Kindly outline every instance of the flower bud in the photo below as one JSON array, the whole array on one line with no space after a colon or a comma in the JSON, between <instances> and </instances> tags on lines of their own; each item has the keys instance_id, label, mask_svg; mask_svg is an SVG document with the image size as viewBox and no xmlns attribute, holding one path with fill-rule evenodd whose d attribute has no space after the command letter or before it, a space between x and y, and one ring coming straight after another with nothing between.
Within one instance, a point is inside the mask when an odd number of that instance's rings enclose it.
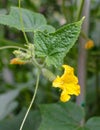
<instances>
[{"instance_id":1,"label":"flower bud","mask_svg":"<svg viewBox=\"0 0 100 130\"><path fill-rule=\"evenodd\" d=\"M92 40L88 40L85 44L85 49L92 49L90 48L94 47L94 41Z\"/></svg>"},{"instance_id":2,"label":"flower bud","mask_svg":"<svg viewBox=\"0 0 100 130\"><path fill-rule=\"evenodd\" d=\"M43 68L42 71L43 76L47 78L49 81L53 81L56 77L52 72L45 68Z\"/></svg>"},{"instance_id":3,"label":"flower bud","mask_svg":"<svg viewBox=\"0 0 100 130\"><path fill-rule=\"evenodd\" d=\"M17 64L22 65L26 63L26 62L18 58L13 58L10 62L10 64Z\"/></svg>"}]
</instances>

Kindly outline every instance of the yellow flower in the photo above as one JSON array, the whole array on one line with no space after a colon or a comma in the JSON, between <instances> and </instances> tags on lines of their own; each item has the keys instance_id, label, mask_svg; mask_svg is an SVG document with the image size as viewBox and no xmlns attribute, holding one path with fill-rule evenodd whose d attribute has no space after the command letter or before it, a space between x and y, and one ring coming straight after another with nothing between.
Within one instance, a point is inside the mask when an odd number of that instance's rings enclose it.
<instances>
[{"instance_id":1,"label":"yellow flower","mask_svg":"<svg viewBox=\"0 0 100 130\"><path fill-rule=\"evenodd\" d=\"M92 49L90 48L94 47L94 41L92 40L88 40L85 44L85 49Z\"/></svg>"},{"instance_id":2,"label":"yellow flower","mask_svg":"<svg viewBox=\"0 0 100 130\"><path fill-rule=\"evenodd\" d=\"M53 82L53 86L56 87L60 88L62 91L60 98L61 101L64 102L68 101L70 99L71 95L76 95L77 97L80 93L80 87L78 83L78 79L74 74L74 69L71 67L67 65L63 65L64 70L65 68L64 74L60 77L61 76L57 76L57 77Z\"/></svg>"},{"instance_id":3,"label":"yellow flower","mask_svg":"<svg viewBox=\"0 0 100 130\"><path fill-rule=\"evenodd\" d=\"M22 65L26 63L26 62L18 58L13 58L10 62L10 64L17 64Z\"/></svg>"}]
</instances>

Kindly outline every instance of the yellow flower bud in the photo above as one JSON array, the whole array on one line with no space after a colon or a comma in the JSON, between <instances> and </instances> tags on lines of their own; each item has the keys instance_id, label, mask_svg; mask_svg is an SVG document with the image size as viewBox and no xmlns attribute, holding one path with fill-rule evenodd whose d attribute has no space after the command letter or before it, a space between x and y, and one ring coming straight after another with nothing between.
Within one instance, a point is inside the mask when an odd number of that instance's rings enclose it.
<instances>
[{"instance_id":1,"label":"yellow flower bud","mask_svg":"<svg viewBox=\"0 0 100 130\"><path fill-rule=\"evenodd\" d=\"M88 40L85 44L85 49L92 49L90 48L94 47L94 41L92 40Z\"/></svg>"},{"instance_id":2,"label":"yellow flower bud","mask_svg":"<svg viewBox=\"0 0 100 130\"><path fill-rule=\"evenodd\" d=\"M22 65L26 63L26 62L18 58L13 58L10 62L10 64L17 64Z\"/></svg>"}]
</instances>

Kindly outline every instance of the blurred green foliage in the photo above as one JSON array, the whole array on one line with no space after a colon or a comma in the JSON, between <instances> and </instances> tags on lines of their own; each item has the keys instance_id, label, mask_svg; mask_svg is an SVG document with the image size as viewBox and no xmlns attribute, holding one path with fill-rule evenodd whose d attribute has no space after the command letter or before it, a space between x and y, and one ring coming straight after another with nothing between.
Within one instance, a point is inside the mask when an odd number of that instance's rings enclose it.
<instances>
[{"instance_id":1,"label":"blurred green foliage","mask_svg":"<svg viewBox=\"0 0 100 130\"><path fill-rule=\"evenodd\" d=\"M8 49L6 50L0 50L0 130L9 130L13 129L18 130L20 124L25 113L26 109L29 105L33 94L34 93L34 89L36 78L36 74L37 70L34 68L32 69L31 65L23 65L25 66L16 65L14 66L9 64L10 60L10 59L14 58L12 53L13 49ZM90 13L89 33L89 37L94 40L95 44L94 48L88 51L87 68L87 75L86 98L86 102L85 106L86 112L86 120L91 117L94 116L100 116L100 35L99 37L100 31L100 1L98 0L91 0ZM35 11L42 13L47 19L48 23L52 25L56 28L57 28L61 25L75 21L75 20L77 13L77 0L41 0L26 0L22 1L22 7ZM51 87L52 86L51 82L50 82L46 80L41 76L39 87L36 99L34 105L26 122L24 128L25 130L29 129L32 130L36 130L39 125L41 119L40 114L41 113L37 110L39 104L57 102L59 99L59 91ZM5 27L0 25L0 46L13 45L23 46L25 42L22 32L18 31L14 29L9 29L6 25ZM1 0L0 3L0 14L3 14L8 13L10 7L13 6L17 6L19 2L12 0ZM74 66L77 68L77 53L78 44L75 45L75 46L65 59L66 63ZM88 129L89 123L93 124L94 120L98 122L98 118L94 118L87 122L87 129ZM31 42L33 38L31 33L27 33L29 39ZM94 127L95 125L89 129L90 130L99 130L100 126L99 128ZM57 70L56 70L52 67L53 71L58 74ZM83 128L80 128L76 130L80 130ZM32 111L35 110L37 111Z\"/></svg>"}]
</instances>

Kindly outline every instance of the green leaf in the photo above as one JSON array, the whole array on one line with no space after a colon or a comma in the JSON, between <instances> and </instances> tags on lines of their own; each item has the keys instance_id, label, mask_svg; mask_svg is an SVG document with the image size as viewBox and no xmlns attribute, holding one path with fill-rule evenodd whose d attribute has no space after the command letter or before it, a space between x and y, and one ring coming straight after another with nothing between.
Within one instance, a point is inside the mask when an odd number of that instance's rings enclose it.
<instances>
[{"instance_id":1,"label":"green leaf","mask_svg":"<svg viewBox=\"0 0 100 130\"><path fill-rule=\"evenodd\" d=\"M46 59L47 66L48 65L60 66L63 62L64 57L65 57L68 52L72 47L75 43L78 38L81 28L81 26L83 19L79 21L68 25L65 25L59 29L55 32L50 34L46 34L42 32L39 31L35 32L34 37L35 49L37 57L45 57Z\"/></svg>"},{"instance_id":2,"label":"green leaf","mask_svg":"<svg viewBox=\"0 0 100 130\"><path fill-rule=\"evenodd\" d=\"M21 123L25 115L26 109L22 110L15 118L15 116L4 120L2 121L0 121L0 130L19 130ZM39 111L30 111L30 112L24 125L23 130L37 130L39 126L41 119Z\"/></svg>"},{"instance_id":3,"label":"green leaf","mask_svg":"<svg viewBox=\"0 0 100 130\"><path fill-rule=\"evenodd\" d=\"M40 109L42 116L42 123L40 125L39 130L78 130L79 126L81 122L84 117L84 113L82 108L73 103L69 102L67 103L61 103L46 105L42 105L41 104Z\"/></svg>"},{"instance_id":4,"label":"green leaf","mask_svg":"<svg viewBox=\"0 0 100 130\"><path fill-rule=\"evenodd\" d=\"M73 130L88 130L90 129L80 126L76 129Z\"/></svg>"},{"instance_id":5,"label":"green leaf","mask_svg":"<svg viewBox=\"0 0 100 130\"><path fill-rule=\"evenodd\" d=\"M25 26L24 27L25 32L33 32L38 30L43 31L47 30L45 31L49 32L54 32L55 30L52 26L48 25L47 26L47 22L43 15L42 15L38 13L33 12L26 9L21 8L21 13L20 10L20 9L16 7L11 7L11 10L9 15L0 15L0 24L7 25L10 27L17 28L15 29L22 30L23 32L23 28L21 27ZM20 18L20 13L22 14L21 17L22 15L23 22L23 26L22 26Z\"/></svg>"},{"instance_id":6,"label":"green leaf","mask_svg":"<svg viewBox=\"0 0 100 130\"><path fill-rule=\"evenodd\" d=\"M19 90L15 89L17 90L13 90L6 93L0 95L0 120L4 119L4 118L16 108L17 104L17 103L13 101L18 95L19 94Z\"/></svg>"},{"instance_id":7,"label":"green leaf","mask_svg":"<svg viewBox=\"0 0 100 130\"><path fill-rule=\"evenodd\" d=\"M87 130L100 130L100 117L93 117L89 119L86 124L85 127L89 129Z\"/></svg>"}]
</instances>

